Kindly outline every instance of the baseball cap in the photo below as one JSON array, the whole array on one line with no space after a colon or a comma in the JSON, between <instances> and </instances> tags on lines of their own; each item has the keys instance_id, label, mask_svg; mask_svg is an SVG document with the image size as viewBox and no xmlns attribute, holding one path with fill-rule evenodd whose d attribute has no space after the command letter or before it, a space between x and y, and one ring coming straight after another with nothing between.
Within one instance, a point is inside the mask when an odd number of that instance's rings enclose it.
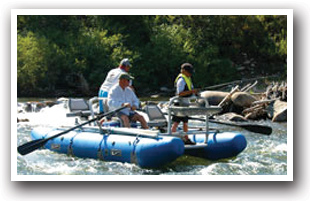
<instances>
[{"instance_id":1,"label":"baseball cap","mask_svg":"<svg viewBox=\"0 0 310 201\"><path fill-rule=\"evenodd\" d=\"M181 69L183 69L187 71L192 74L195 72L194 67L193 68L192 64L188 63L185 63L181 65Z\"/></svg>"},{"instance_id":2,"label":"baseball cap","mask_svg":"<svg viewBox=\"0 0 310 201\"><path fill-rule=\"evenodd\" d=\"M121 66L131 66L131 65L128 58L124 58L120 63Z\"/></svg>"},{"instance_id":3,"label":"baseball cap","mask_svg":"<svg viewBox=\"0 0 310 201\"><path fill-rule=\"evenodd\" d=\"M119 78L119 80L122 79L132 80L135 78L131 76L127 73L122 73Z\"/></svg>"}]
</instances>

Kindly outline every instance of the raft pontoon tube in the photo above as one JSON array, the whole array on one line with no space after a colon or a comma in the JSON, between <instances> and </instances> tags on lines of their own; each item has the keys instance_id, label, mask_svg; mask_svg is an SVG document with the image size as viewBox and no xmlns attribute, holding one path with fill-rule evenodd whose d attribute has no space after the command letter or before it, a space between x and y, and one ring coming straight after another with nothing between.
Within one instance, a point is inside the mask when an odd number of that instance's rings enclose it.
<instances>
[{"instance_id":1,"label":"raft pontoon tube","mask_svg":"<svg viewBox=\"0 0 310 201\"><path fill-rule=\"evenodd\" d=\"M142 136L135 134L134 129L131 131L133 135L125 135L121 133L110 134L108 133L102 134L98 128L85 128L81 129L77 129L68 133L64 136L53 139L47 142L44 147L53 151L83 158L90 158L99 159L105 161L114 161L126 163L134 163L143 168L153 168L162 166L173 161L184 154L184 143L180 138L168 136L159 136L152 134ZM63 131L62 129L56 129L48 130L45 128L36 128L31 133L31 137L34 139L40 139L49 137Z\"/></svg>"}]
</instances>

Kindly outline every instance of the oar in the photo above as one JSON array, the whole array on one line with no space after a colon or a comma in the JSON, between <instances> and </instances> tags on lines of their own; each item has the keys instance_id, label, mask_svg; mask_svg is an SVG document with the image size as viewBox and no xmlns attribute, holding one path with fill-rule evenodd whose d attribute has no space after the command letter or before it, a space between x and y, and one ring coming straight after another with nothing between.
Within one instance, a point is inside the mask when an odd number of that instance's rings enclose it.
<instances>
[{"instance_id":1,"label":"oar","mask_svg":"<svg viewBox=\"0 0 310 201\"><path fill-rule=\"evenodd\" d=\"M258 133L266 135L270 135L272 132L272 128L268 126L256 124L244 123L234 123L230 122L218 121L210 119L209 118L209 122L214 123L222 124L226 125L239 127L243 128L252 132ZM205 121L205 119L201 118L189 117L189 119L201 121Z\"/></svg>"},{"instance_id":2,"label":"oar","mask_svg":"<svg viewBox=\"0 0 310 201\"><path fill-rule=\"evenodd\" d=\"M98 120L103 117L111 115L125 108L126 108L126 106L122 106L124 107L121 107L112 111L99 115L95 118L71 128L60 133L52 136L45 139L39 139L28 142L22 145L18 146L17 150L21 155L25 155L28 154L41 147L50 140L56 138L73 130L80 127L95 121Z\"/></svg>"}]
</instances>

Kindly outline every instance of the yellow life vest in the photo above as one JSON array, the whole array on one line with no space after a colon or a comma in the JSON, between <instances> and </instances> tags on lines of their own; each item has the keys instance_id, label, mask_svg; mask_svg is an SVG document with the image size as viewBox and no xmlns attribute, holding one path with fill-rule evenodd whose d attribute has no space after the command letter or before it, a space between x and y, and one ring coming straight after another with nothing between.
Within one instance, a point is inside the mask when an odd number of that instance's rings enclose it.
<instances>
[{"instance_id":1,"label":"yellow life vest","mask_svg":"<svg viewBox=\"0 0 310 201\"><path fill-rule=\"evenodd\" d=\"M192 90L192 82L191 77L187 77L187 76L181 73L180 73L175 80L175 86L177 82L180 77L181 77L185 80L188 90Z\"/></svg>"}]
</instances>

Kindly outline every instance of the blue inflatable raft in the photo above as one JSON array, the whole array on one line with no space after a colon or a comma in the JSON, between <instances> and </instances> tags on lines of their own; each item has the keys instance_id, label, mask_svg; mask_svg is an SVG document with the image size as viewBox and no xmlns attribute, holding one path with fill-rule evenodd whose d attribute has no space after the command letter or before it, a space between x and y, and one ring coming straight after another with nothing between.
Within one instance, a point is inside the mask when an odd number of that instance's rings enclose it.
<instances>
[{"instance_id":1,"label":"blue inflatable raft","mask_svg":"<svg viewBox=\"0 0 310 201\"><path fill-rule=\"evenodd\" d=\"M156 133L152 131L145 132L145 130L139 129L110 128L110 132L102 133L99 128L92 127L90 128L77 129L57 138L48 141L44 147L53 151L83 158L90 158L99 159L105 161L113 161L127 163L133 163L143 168L157 168L172 162L184 154L200 157L213 160L232 157L237 155L245 149L246 145L246 141L243 135L236 133L226 132L222 133L210 132L208 136L208 142L204 143L206 136L205 134L189 134L190 139L198 144L194 145L184 145L183 141L178 136L169 136L166 134ZM61 132L65 129L57 129L37 128L32 130L31 135L32 139L43 139Z\"/></svg>"},{"instance_id":2,"label":"blue inflatable raft","mask_svg":"<svg viewBox=\"0 0 310 201\"><path fill-rule=\"evenodd\" d=\"M157 168L170 163L185 154L212 160L216 160L224 158L228 158L236 156L246 148L247 143L245 138L242 134L233 132L222 132L209 130L208 123L208 115L219 112L220 108L208 106L207 101L205 107L175 107L171 104L174 99L172 99L169 104L168 117L168 123L166 118L158 107L153 105L148 106L145 110L149 118L148 123L152 130L138 129L139 125L135 124L133 128L123 128L120 121L107 120L102 124L79 127L61 136L48 140L43 147L54 151L78 157L99 159L105 161L113 161L127 163L133 163L143 168ZM193 129L185 133L181 131L171 133L171 114L180 115L206 115L206 125L204 129ZM40 139L44 139L62 132L69 128L64 127L51 129L45 128L37 128L31 131L31 136L33 140ZM86 108L87 104L75 99L71 103L74 107L70 106L71 113L66 116L77 116L87 118L91 113L94 117L94 111L83 111L78 108ZM194 145L185 145L182 139L186 133L191 141L197 143Z\"/></svg>"}]
</instances>

